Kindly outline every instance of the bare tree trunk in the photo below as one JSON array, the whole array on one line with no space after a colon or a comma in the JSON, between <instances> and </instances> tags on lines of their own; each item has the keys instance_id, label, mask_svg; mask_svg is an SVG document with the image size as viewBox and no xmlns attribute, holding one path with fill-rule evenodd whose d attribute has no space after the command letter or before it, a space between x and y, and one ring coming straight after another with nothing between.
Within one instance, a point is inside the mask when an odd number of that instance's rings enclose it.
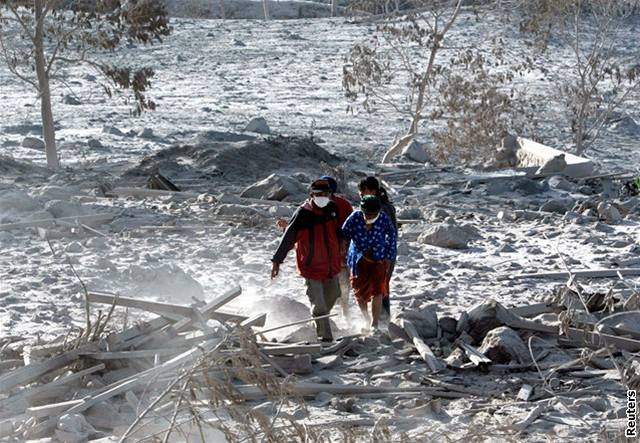
<instances>
[{"instance_id":1,"label":"bare tree trunk","mask_svg":"<svg viewBox=\"0 0 640 443\"><path fill-rule=\"evenodd\" d=\"M221 17L222 19L226 19L226 15L225 8L224 0L220 0L220 11Z\"/></svg>"},{"instance_id":2,"label":"bare tree trunk","mask_svg":"<svg viewBox=\"0 0 640 443\"><path fill-rule=\"evenodd\" d=\"M55 131L52 110L50 90L43 45L44 37L44 0L34 0L35 18L36 19L34 40L35 46L35 58L36 70L38 81L39 96L41 105L41 114L47 162L47 166L52 169L58 169L59 163L55 139Z\"/></svg>"},{"instance_id":3,"label":"bare tree trunk","mask_svg":"<svg viewBox=\"0 0 640 443\"><path fill-rule=\"evenodd\" d=\"M263 1L264 19L269 21L270 17L268 4L268 0L263 0Z\"/></svg>"},{"instance_id":4,"label":"bare tree trunk","mask_svg":"<svg viewBox=\"0 0 640 443\"><path fill-rule=\"evenodd\" d=\"M331 0L331 15L332 17L336 17L337 15L337 0Z\"/></svg>"}]
</instances>

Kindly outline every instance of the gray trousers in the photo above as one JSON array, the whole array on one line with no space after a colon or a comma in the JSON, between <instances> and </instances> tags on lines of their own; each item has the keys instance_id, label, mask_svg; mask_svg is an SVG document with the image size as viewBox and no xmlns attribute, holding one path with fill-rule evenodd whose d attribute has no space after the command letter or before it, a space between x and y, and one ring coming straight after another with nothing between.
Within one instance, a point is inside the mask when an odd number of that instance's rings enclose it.
<instances>
[{"instance_id":1,"label":"gray trousers","mask_svg":"<svg viewBox=\"0 0 640 443\"><path fill-rule=\"evenodd\" d=\"M314 280L306 279L307 294L311 307L311 315L315 317L329 314L335 303L340 296L340 288L337 276L324 280ZM329 319L325 318L316 321L317 336L321 339L333 340Z\"/></svg>"}]
</instances>

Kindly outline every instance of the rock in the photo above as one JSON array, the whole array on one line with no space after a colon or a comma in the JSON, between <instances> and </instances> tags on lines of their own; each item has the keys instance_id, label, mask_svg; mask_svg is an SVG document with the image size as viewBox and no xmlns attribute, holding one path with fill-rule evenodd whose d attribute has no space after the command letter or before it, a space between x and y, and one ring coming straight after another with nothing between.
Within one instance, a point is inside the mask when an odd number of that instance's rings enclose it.
<instances>
[{"instance_id":1,"label":"rock","mask_svg":"<svg viewBox=\"0 0 640 443\"><path fill-rule=\"evenodd\" d=\"M518 161L517 158L517 153L519 146L516 136L509 134L502 139L501 147L496 151L495 156L494 166L498 168L504 168L515 167Z\"/></svg>"},{"instance_id":2,"label":"rock","mask_svg":"<svg viewBox=\"0 0 640 443\"><path fill-rule=\"evenodd\" d=\"M573 207L574 203L571 199L553 199L548 201L541 206L539 210L542 212L549 212L563 214L570 210Z\"/></svg>"},{"instance_id":3,"label":"rock","mask_svg":"<svg viewBox=\"0 0 640 443\"><path fill-rule=\"evenodd\" d=\"M82 104L80 100L79 100L75 97L71 95L65 95L62 102L68 105L80 105Z\"/></svg>"},{"instance_id":4,"label":"rock","mask_svg":"<svg viewBox=\"0 0 640 443\"><path fill-rule=\"evenodd\" d=\"M105 125L102 130L103 133L118 136L125 136L125 134L119 129L113 126Z\"/></svg>"},{"instance_id":5,"label":"rock","mask_svg":"<svg viewBox=\"0 0 640 443\"><path fill-rule=\"evenodd\" d=\"M240 47L244 47L247 45L244 42L238 39L234 38L233 43L236 46Z\"/></svg>"},{"instance_id":6,"label":"rock","mask_svg":"<svg viewBox=\"0 0 640 443\"><path fill-rule=\"evenodd\" d=\"M423 217L422 211L418 208L403 208L398 211L397 216L398 219L410 219L408 220L422 219Z\"/></svg>"},{"instance_id":7,"label":"rock","mask_svg":"<svg viewBox=\"0 0 640 443\"><path fill-rule=\"evenodd\" d=\"M396 316L395 319L401 319L410 321L415 327L419 335L424 339L437 337L438 329L438 320L437 315L434 309L430 307L417 310L407 310L403 311Z\"/></svg>"},{"instance_id":8,"label":"rock","mask_svg":"<svg viewBox=\"0 0 640 443\"><path fill-rule=\"evenodd\" d=\"M69 253L78 253L83 251L83 247L82 246L79 242L75 241L65 247L65 251Z\"/></svg>"},{"instance_id":9,"label":"rock","mask_svg":"<svg viewBox=\"0 0 640 443\"><path fill-rule=\"evenodd\" d=\"M433 212L431 216L431 220L437 221L441 221L446 219L450 217L450 214L445 210L441 208L436 208Z\"/></svg>"},{"instance_id":10,"label":"rock","mask_svg":"<svg viewBox=\"0 0 640 443\"><path fill-rule=\"evenodd\" d=\"M499 195L507 192L511 192L513 185L507 180L491 180L486 185L486 195Z\"/></svg>"},{"instance_id":11,"label":"rock","mask_svg":"<svg viewBox=\"0 0 640 443\"><path fill-rule=\"evenodd\" d=\"M95 434L96 430L89 424L83 415L79 414L65 414L59 418L55 433L59 441L65 443L78 443L88 440L89 436Z\"/></svg>"},{"instance_id":12,"label":"rock","mask_svg":"<svg viewBox=\"0 0 640 443\"><path fill-rule=\"evenodd\" d=\"M141 138L149 139L154 137L154 133L152 128L144 128L137 133L137 136Z\"/></svg>"},{"instance_id":13,"label":"rock","mask_svg":"<svg viewBox=\"0 0 640 443\"><path fill-rule=\"evenodd\" d=\"M610 224L617 224L622 220L622 216L619 211L616 207L608 203L604 202L600 202L597 207L597 212L599 217L607 223Z\"/></svg>"},{"instance_id":14,"label":"rock","mask_svg":"<svg viewBox=\"0 0 640 443\"><path fill-rule=\"evenodd\" d=\"M635 135L640 134L640 126L631 116L625 116L613 122L609 127L611 130L622 133L630 135Z\"/></svg>"},{"instance_id":15,"label":"rock","mask_svg":"<svg viewBox=\"0 0 640 443\"><path fill-rule=\"evenodd\" d=\"M637 197L633 197L629 199L619 204L619 205L622 209L628 213L633 212L640 204L640 199Z\"/></svg>"},{"instance_id":16,"label":"rock","mask_svg":"<svg viewBox=\"0 0 640 443\"><path fill-rule=\"evenodd\" d=\"M439 319L439 325L443 332L453 334L457 333L456 332L457 324L457 320L454 318L450 316L444 316Z\"/></svg>"},{"instance_id":17,"label":"rock","mask_svg":"<svg viewBox=\"0 0 640 443\"><path fill-rule=\"evenodd\" d=\"M36 150L44 151L45 149L45 142L39 138L35 137L25 137L22 142L21 145L23 147Z\"/></svg>"},{"instance_id":18,"label":"rock","mask_svg":"<svg viewBox=\"0 0 640 443\"><path fill-rule=\"evenodd\" d=\"M45 210L54 218L81 216L95 214L91 208L79 204L61 200L50 200L45 205Z\"/></svg>"},{"instance_id":19,"label":"rock","mask_svg":"<svg viewBox=\"0 0 640 443\"><path fill-rule=\"evenodd\" d=\"M608 225L600 222L597 222L594 227L595 230L599 232L608 233L612 233L616 230L615 229Z\"/></svg>"},{"instance_id":20,"label":"rock","mask_svg":"<svg viewBox=\"0 0 640 443\"><path fill-rule=\"evenodd\" d=\"M567 191L572 193L575 189L575 185L567 180L561 176L551 176L548 180L549 187L553 189Z\"/></svg>"},{"instance_id":21,"label":"rock","mask_svg":"<svg viewBox=\"0 0 640 443\"><path fill-rule=\"evenodd\" d=\"M271 131L266 121L263 117L257 117L250 120L250 121L245 128L244 131L249 132L253 132L263 134L271 134Z\"/></svg>"},{"instance_id":22,"label":"rock","mask_svg":"<svg viewBox=\"0 0 640 443\"><path fill-rule=\"evenodd\" d=\"M468 313L468 332L475 342L480 342L490 330L507 325L513 320L519 319L494 299L490 299L473 307Z\"/></svg>"},{"instance_id":23,"label":"rock","mask_svg":"<svg viewBox=\"0 0 640 443\"><path fill-rule=\"evenodd\" d=\"M104 147L100 141L100 140L94 138L90 138L87 142L87 146L93 149L99 149Z\"/></svg>"},{"instance_id":24,"label":"rock","mask_svg":"<svg viewBox=\"0 0 640 443\"><path fill-rule=\"evenodd\" d=\"M402 156L410 160L420 163L427 163L430 159L424 144L420 143L414 139L402 152Z\"/></svg>"},{"instance_id":25,"label":"rock","mask_svg":"<svg viewBox=\"0 0 640 443\"><path fill-rule=\"evenodd\" d=\"M471 240L470 236L466 230L455 224L448 224L444 223L437 226L428 231L421 234L418 238L418 242L435 246L452 249L466 249Z\"/></svg>"},{"instance_id":26,"label":"rock","mask_svg":"<svg viewBox=\"0 0 640 443\"><path fill-rule=\"evenodd\" d=\"M579 187L577 191L582 194L587 195L593 195L594 193L594 191L592 187L585 185L583 185Z\"/></svg>"},{"instance_id":27,"label":"rock","mask_svg":"<svg viewBox=\"0 0 640 443\"><path fill-rule=\"evenodd\" d=\"M356 399L352 397L343 400L337 397L331 400L331 406L338 411L342 412L353 413L357 412Z\"/></svg>"},{"instance_id":28,"label":"rock","mask_svg":"<svg viewBox=\"0 0 640 443\"><path fill-rule=\"evenodd\" d=\"M242 197L281 201L288 197L298 201L303 200L307 193L306 188L298 181L289 177L272 174L270 176L246 188L241 194Z\"/></svg>"},{"instance_id":29,"label":"rock","mask_svg":"<svg viewBox=\"0 0 640 443\"><path fill-rule=\"evenodd\" d=\"M545 162L536 172L536 174L546 174L563 172L567 168L567 163L565 159L565 155L566 154L562 153Z\"/></svg>"},{"instance_id":30,"label":"rock","mask_svg":"<svg viewBox=\"0 0 640 443\"><path fill-rule=\"evenodd\" d=\"M506 243L499 247L497 251L501 253L511 253L516 252L516 249L514 248L510 245Z\"/></svg>"},{"instance_id":31,"label":"rock","mask_svg":"<svg viewBox=\"0 0 640 443\"><path fill-rule=\"evenodd\" d=\"M507 363L514 361L521 364L525 364L531 361L527 347L519 335L513 329L506 327L499 327L488 332L478 350L483 353L495 363Z\"/></svg>"},{"instance_id":32,"label":"rock","mask_svg":"<svg viewBox=\"0 0 640 443\"><path fill-rule=\"evenodd\" d=\"M445 359L447 365L455 367L459 367L463 365L465 360L465 352L460 348L455 348Z\"/></svg>"},{"instance_id":33,"label":"rock","mask_svg":"<svg viewBox=\"0 0 640 443\"><path fill-rule=\"evenodd\" d=\"M540 182L526 178L522 177L513 180L513 184L512 187L514 191L517 191L525 195L534 195L542 193L547 190L547 183L544 181Z\"/></svg>"},{"instance_id":34,"label":"rock","mask_svg":"<svg viewBox=\"0 0 640 443\"><path fill-rule=\"evenodd\" d=\"M85 414L87 422L92 426L99 428L111 429L117 426L123 426L127 424L127 417L120 414L112 404L106 400L93 406L87 410Z\"/></svg>"},{"instance_id":35,"label":"rock","mask_svg":"<svg viewBox=\"0 0 640 443\"><path fill-rule=\"evenodd\" d=\"M107 247L105 239L101 237L93 237L86 241L86 247L98 250L102 250L106 248Z\"/></svg>"}]
</instances>

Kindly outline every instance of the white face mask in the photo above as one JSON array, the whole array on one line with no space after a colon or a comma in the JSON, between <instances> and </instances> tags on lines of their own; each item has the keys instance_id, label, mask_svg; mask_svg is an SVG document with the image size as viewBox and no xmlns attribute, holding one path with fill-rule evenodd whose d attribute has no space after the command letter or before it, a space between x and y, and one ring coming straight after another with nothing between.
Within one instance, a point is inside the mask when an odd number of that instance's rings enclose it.
<instances>
[{"instance_id":1,"label":"white face mask","mask_svg":"<svg viewBox=\"0 0 640 443\"><path fill-rule=\"evenodd\" d=\"M369 219L365 219L365 223L368 225L375 223L376 222L380 215L379 214L374 217L375 218Z\"/></svg>"},{"instance_id":2,"label":"white face mask","mask_svg":"<svg viewBox=\"0 0 640 443\"><path fill-rule=\"evenodd\" d=\"M325 207L329 204L330 200L329 197L315 196L317 197L313 197L313 200L314 204L320 208L324 208Z\"/></svg>"}]
</instances>

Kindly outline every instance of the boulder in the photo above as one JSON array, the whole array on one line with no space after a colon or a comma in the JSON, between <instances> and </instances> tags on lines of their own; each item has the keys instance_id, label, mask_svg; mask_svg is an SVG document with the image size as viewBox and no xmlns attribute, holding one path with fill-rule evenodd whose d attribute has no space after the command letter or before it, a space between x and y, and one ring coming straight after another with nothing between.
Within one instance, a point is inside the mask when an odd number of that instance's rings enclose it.
<instances>
[{"instance_id":1,"label":"boulder","mask_svg":"<svg viewBox=\"0 0 640 443\"><path fill-rule=\"evenodd\" d=\"M494 166L498 168L504 168L515 167L518 161L517 154L519 147L516 136L509 134L503 138L501 146L495 153L494 158Z\"/></svg>"},{"instance_id":2,"label":"boulder","mask_svg":"<svg viewBox=\"0 0 640 443\"><path fill-rule=\"evenodd\" d=\"M488 300L473 307L467 314L467 328L469 335L473 338L475 342L480 342L490 330L507 325L512 321L519 317L509 311L502 305L494 299L488 299Z\"/></svg>"},{"instance_id":3,"label":"boulder","mask_svg":"<svg viewBox=\"0 0 640 443\"><path fill-rule=\"evenodd\" d=\"M256 117L251 119L243 131L264 134L271 134L271 131L268 125L266 120L262 117Z\"/></svg>"},{"instance_id":4,"label":"boulder","mask_svg":"<svg viewBox=\"0 0 640 443\"><path fill-rule=\"evenodd\" d=\"M491 180L486 185L486 195L499 195L508 192L512 192L512 184L507 180Z\"/></svg>"},{"instance_id":5,"label":"boulder","mask_svg":"<svg viewBox=\"0 0 640 443\"><path fill-rule=\"evenodd\" d=\"M455 224L442 223L421 234L417 240L421 243L451 249L466 249L472 238L466 230Z\"/></svg>"},{"instance_id":6,"label":"boulder","mask_svg":"<svg viewBox=\"0 0 640 443\"><path fill-rule=\"evenodd\" d=\"M83 415L79 414L64 414L59 419L55 432L56 436L60 442L69 443L77 443L87 441L90 436L96 433L95 428L89 424Z\"/></svg>"},{"instance_id":7,"label":"boulder","mask_svg":"<svg viewBox=\"0 0 640 443\"><path fill-rule=\"evenodd\" d=\"M119 129L113 126L106 125L102 127L102 133L118 136L125 136L125 134Z\"/></svg>"},{"instance_id":8,"label":"boulder","mask_svg":"<svg viewBox=\"0 0 640 443\"><path fill-rule=\"evenodd\" d=\"M141 138L150 139L154 137L154 133L152 128L144 128L138 132L137 135L137 136Z\"/></svg>"},{"instance_id":9,"label":"boulder","mask_svg":"<svg viewBox=\"0 0 640 443\"><path fill-rule=\"evenodd\" d=\"M622 220L622 216L619 210L614 206L608 203L604 202L600 202L597 207L597 211L599 218L603 220L609 224L617 224Z\"/></svg>"},{"instance_id":10,"label":"boulder","mask_svg":"<svg viewBox=\"0 0 640 443\"><path fill-rule=\"evenodd\" d=\"M543 204L540 208L540 212L549 212L563 214L570 210L574 205L573 201L569 199L552 199Z\"/></svg>"},{"instance_id":11,"label":"boulder","mask_svg":"<svg viewBox=\"0 0 640 443\"><path fill-rule=\"evenodd\" d=\"M548 180L549 187L553 189L566 191L568 192L572 192L575 190L576 186L561 176L551 176Z\"/></svg>"},{"instance_id":12,"label":"boulder","mask_svg":"<svg viewBox=\"0 0 640 443\"><path fill-rule=\"evenodd\" d=\"M441 221L446 219L450 217L450 214L445 210L441 208L436 208L433 212L431 216L431 220L437 221Z\"/></svg>"},{"instance_id":13,"label":"boulder","mask_svg":"<svg viewBox=\"0 0 640 443\"><path fill-rule=\"evenodd\" d=\"M63 98L63 103L69 105L80 105L82 104L80 100L79 100L75 97L71 95L65 95Z\"/></svg>"},{"instance_id":14,"label":"boulder","mask_svg":"<svg viewBox=\"0 0 640 443\"><path fill-rule=\"evenodd\" d=\"M565 158L565 154L562 153L546 161L536 172L536 174L545 174L558 173L562 172L566 169L567 165Z\"/></svg>"},{"instance_id":15,"label":"boulder","mask_svg":"<svg viewBox=\"0 0 640 443\"><path fill-rule=\"evenodd\" d=\"M531 362L528 349L526 345L519 335L513 329L506 327L499 327L488 332L478 350L483 353L495 363L508 363L512 361L516 362L520 364L525 364Z\"/></svg>"},{"instance_id":16,"label":"boulder","mask_svg":"<svg viewBox=\"0 0 640 443\"><path fill-rule=\"evenodd\" d=\"M429 156L425 148L425 145L415 140L414 140L407 146L406 146L402 152L402 156L409 160L414 161L420 163L425 163L430 160Z\"/></svg>"},{"instance_id":17,"label":"boulder","mask_svg":"<svg viewBox=\"0 0 640 443\"><path fill-rule=\"evenodd\" d=\"M611 327L621 328L633 331L636 331L640 333L640 312L636 311L631 311L629 312L622 312L604 320L601 324Z\"/></svg>"},{"instance_id":18,"label":"boulder","mask_svg":"<svg viewBox=\"0 0 640 443\"><path fill-rule=\"evenodd\" d=\"M301 183L296 180L286 176L282 176L275 174L271 174L270 176L246 188L241 194L242 197L281 201L288 197L298 201L303 200L307 193L306 189Z\"/></svg>"},{"instance_id":19,"label":"boulder","mask_svg":"<svg viewBox=\"0 0 640 443\"><path fill-rule=\"evenodd\" d=\"M514 179L512 189L521 193L525 195L534 195L542 193L546 191L548 184L544 181L540 182L526 178L522 177L520 178Z\"/></svg>"},{"instance_id":20,"label":"boulder","mask_svg":"<svg viewBox=\"0 0 640 443\"><path fill-rule=\"evenodd\" d=\"M394 323L399 323L397 320L401 319L410 321L415 327L419 335L424 339L437 337L438 333L438 318L435 309L431 307L425 307L425 308L414 310L405 310L399 313L394 319Z\"/></svg>"},{"instance_id":21,"label":"boulder","mask_svg":"<svg viewBox=\"0 0 640 443\"><path fill-rule=\"evenodd\" d=\"M422 211L418 208L403 208L398 211L397 216L398 219L410 219L408 220L422 219L423 217Z\"/></svg>"},{"instance_id":22,"label":"boulder","mask_svg":"<svg viewBox=\"0 0 640 443\"><path fill-rule=\"evenodd\" d=\"M45 142L39 138L35 137L25 137L22 142L21 146L26 148L44 151L45 149Z\"/></svg>"}]
</instances>

